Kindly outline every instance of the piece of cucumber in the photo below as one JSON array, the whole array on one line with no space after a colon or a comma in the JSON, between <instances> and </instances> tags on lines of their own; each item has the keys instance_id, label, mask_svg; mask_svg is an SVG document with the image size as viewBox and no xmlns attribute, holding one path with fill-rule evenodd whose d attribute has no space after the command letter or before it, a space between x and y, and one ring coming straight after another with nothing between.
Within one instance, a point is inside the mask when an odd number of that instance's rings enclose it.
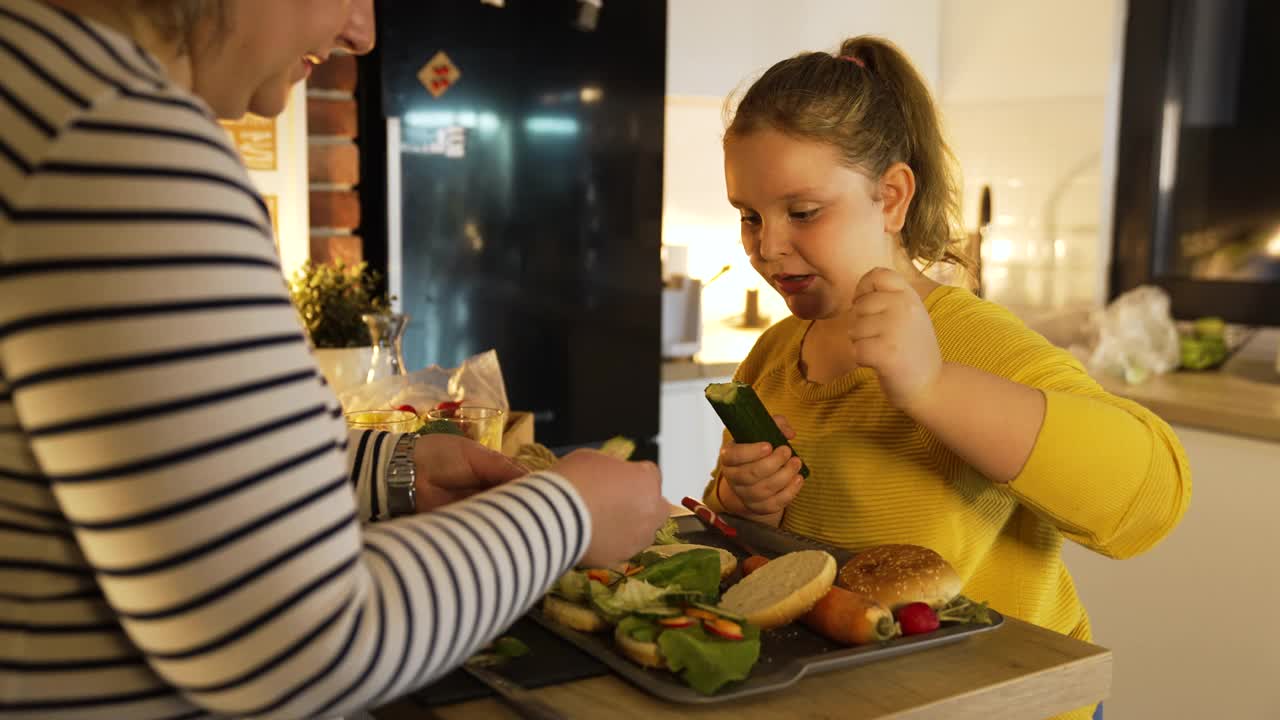
<instances>
[{"instance_id":1,"label":"piece of cucumber","mask_svg":"<svg viewBox=\"0 0 1280 720\"><path fill-rule=\"evenodd\" d=\"M695 591L680 591L678 592L670 591L663 595L662 601L674 605L698 602L705 598L703 593Z\"/></svg>"},{"instance_id":2,"label":"piece of cucumber","mask_svg":"<svg viewBox=\"0 0 1280 720\"><path fill-rule=\"evenodd\" d=\"M717 606L695 602L688 606L706 611L716 615L721 618L741 624L747 622L745 617L731 612Z\"/></svg>"},{"instance_id":3,"label":"piece of cucumber","mask_svg":"<svg viewBox=\"0 0 1280 720\"><path fill-rule=\"evenodd\" d=\"M742 444L768 442L775 448L785 445L792 447L751 386L740 382L724 383L714 383L707 386L705 396L736 442ZM805 478L809 477L810 472L803 460L799 475Z\"/></svg>"},{"instance_id":4,"label":"piece of cucumber","mask_svg":"<svg viewBox=\"0 0 1280 720\"><path fill-rule=\"evenodd\" d=\"M645 607L632 611L632 614L641 617L651 619L659 619L679 616L683 612L678 608L664 605L662 606L651 606Z\"/></svg>"}]
</instances>

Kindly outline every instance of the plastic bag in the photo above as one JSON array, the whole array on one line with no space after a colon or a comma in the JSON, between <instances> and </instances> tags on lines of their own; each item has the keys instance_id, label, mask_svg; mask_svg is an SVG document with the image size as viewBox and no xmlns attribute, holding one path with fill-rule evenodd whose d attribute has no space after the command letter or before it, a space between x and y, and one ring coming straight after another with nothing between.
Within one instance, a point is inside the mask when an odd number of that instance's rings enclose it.
<instances>
[{"instance_id":1,"label":"plastic bag","mask_svg":"<svg viewBox=\"0 0 1280 720\"><path fill-rule=\"evenodd\" d=\"M1165 291L1155 286L1140 286L1120 296L1107 307L1092 314L1090 321L1093 338L1092 346L1072 348L1093 375L1116 375L1131 384L1141 383L1154 374L1163 374L1177 368L1180 360L1180 343L1177 329L1170 313L1170 299Z\"/></svg>"},{"instance_id":2,"label":"plastic bag","mask_svg":"<svg viewBox=\"0 0 1280 720\"><path fill-rule=\"evenodd\" d=\"M386 377L371 383L349 388L340 395L340 401L345 411L394 408L404 405L410 405L421 414L445 401L459 401L472 406L497 408L509 413L508 399L496 351L490 350L467 359L460 367L448 369L434 365L409 374Z\"/></svg>"}]
</instances>

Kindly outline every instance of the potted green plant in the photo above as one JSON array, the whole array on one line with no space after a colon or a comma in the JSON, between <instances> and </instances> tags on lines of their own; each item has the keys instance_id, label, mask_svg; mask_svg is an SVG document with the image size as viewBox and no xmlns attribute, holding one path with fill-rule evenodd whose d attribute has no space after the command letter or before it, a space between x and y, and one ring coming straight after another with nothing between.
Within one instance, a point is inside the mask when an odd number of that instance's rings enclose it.
<instances>
[{"instance_id":1,"label":"potted green plant","mask_svg":"<svg viewBox=\"0 0 1280 720\"><path fill-rule=\"evenodd\" d=\"M369 369L373 351L369 327L363 319L364 314L388 313L390 304L386 293L379 290L380 276L362 263L349 267L340 261L331 264L317 264L307 261L289 280L291 298L314 348L316 358L322 373L335 392L340 393L350 386L364 382Z\"/></svg>"}]
</instances>

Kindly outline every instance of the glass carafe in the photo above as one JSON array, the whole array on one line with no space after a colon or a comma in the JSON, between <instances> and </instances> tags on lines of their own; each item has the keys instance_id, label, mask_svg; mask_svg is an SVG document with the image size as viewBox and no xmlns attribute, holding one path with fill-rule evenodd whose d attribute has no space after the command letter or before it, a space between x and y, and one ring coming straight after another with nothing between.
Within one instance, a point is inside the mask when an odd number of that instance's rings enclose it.
<instances>
[{"instance_id":1,"label":"glass carafe","mask_svg":"<svg viewBox=\"0 0 1280 720\"><path fill-rule=\"evenodd\" d=\"M369 328L373 350L370 367L366 380L368 384L386 377L406 374L402 345L403 337L409 318L408 314L394 313L365 314L361 317Z\"/></svg>"}]
</instances>

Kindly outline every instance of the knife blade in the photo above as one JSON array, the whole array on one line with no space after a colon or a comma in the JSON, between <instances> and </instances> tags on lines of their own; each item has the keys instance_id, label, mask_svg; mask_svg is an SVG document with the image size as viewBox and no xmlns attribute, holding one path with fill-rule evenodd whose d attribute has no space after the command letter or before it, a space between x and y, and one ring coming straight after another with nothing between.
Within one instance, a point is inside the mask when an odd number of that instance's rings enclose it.
<instances>
[{"instance_id":1,"label":"knife blade","mask_svg":"<svg viewBox=\"0 0 1280 720\"><path fill-rule=\"evenodd\" d=\"M716 513L703 503L691 497L686 496L681 501L682 505L691 511L706 525L716 530L732 544L750 556L760 554L751 546L739 537L737 529L728 524Z\"/></svg>"}]
</instances>

